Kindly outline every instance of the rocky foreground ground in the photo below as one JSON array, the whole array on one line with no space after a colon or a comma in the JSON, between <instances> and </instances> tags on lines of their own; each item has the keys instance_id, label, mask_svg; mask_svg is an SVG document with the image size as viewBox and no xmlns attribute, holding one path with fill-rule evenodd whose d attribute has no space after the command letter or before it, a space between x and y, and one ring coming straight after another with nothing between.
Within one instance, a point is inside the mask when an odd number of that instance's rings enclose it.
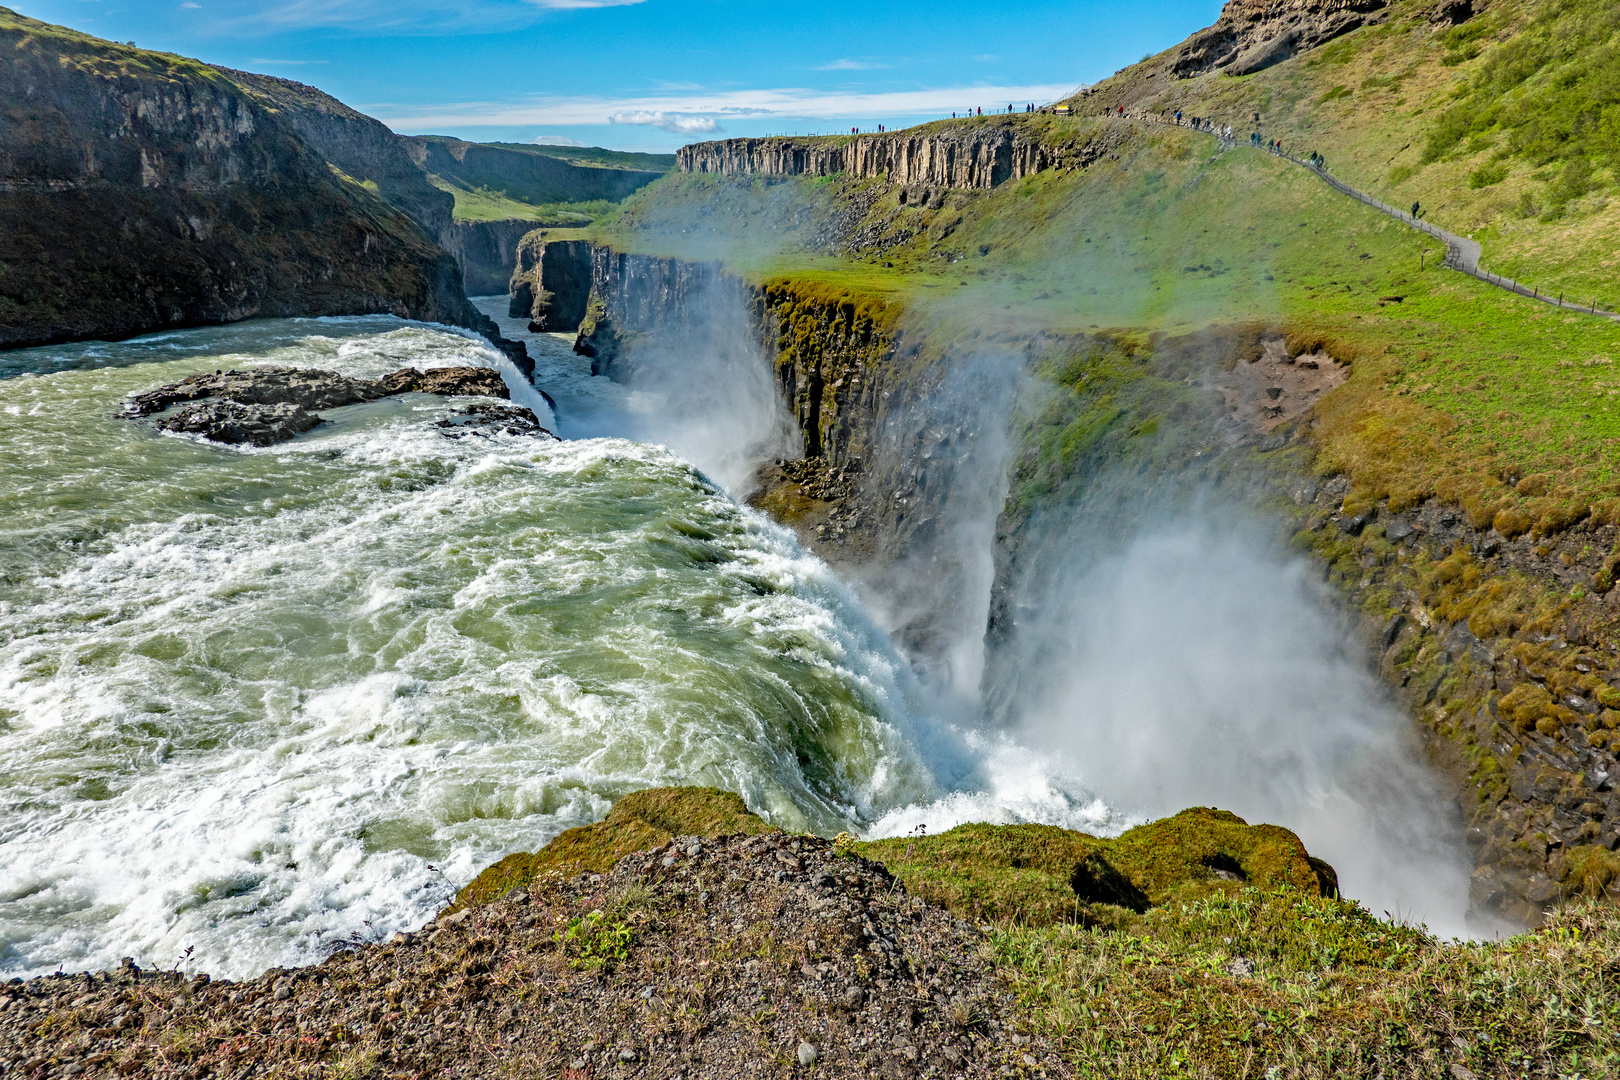
<instances>
[{"instance_id":1,"label":"rocky foreground ground","mask_svg":"<svg viewBox=\"0 0 1620 1080\"><path fill-rule=\"evenodd\" d=\"M459 909L419 932L343 951L308 969L274 970L242 984L138 969L13 981L0 989L0 1071L11 1077L144 1075L202 1077L334 1075L526 1077L997 1076L1065 1073L1051 1044L1017 1029L1012 995L999 984L977 928L913 896L883 867L818 839L773 833L706 840L690 835L627 857L609 872L539 879L491 904Z\"/></svg>"}]
</instances>

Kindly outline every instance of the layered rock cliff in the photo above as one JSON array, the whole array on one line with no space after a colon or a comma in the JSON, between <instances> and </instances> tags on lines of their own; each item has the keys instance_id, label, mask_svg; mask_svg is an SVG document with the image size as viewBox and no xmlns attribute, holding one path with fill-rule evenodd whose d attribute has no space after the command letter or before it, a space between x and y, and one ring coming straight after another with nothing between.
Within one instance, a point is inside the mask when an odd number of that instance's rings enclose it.
<instances>
[{"instance_id":1,"label":"layered rock cliff","mask_svg":"<svg viewBox=\"0 0 1620 1080\"><path fill-rule=\"evenodd\" d=\"M1215 24L1195 34L1169 54L1171 73L1183 79L1217 70L1235 76L1251 74L1387 16L1389 0L1228 0Z\"/></svg>"},{"instance_id":2,"label":"layered rock cliff","mask_svg":"<svg viewBox=\"0 0 1620 1080\"><path fill-rule=\"evenodd\" d=\"M374 185L382 198L414 220L443 247L452 234L453 195L434 186L412 158L401 138L379 121L353 109L318 89L287 79L229 69L219 69L287 123L330 164L358 182Z\"/></svg>"},{"instance_id":3,"label":"layered rock cliff","mask_svg":"<svg viewBox=\"0 0 1620 1080\"><path fill-rule=\"evenodd\" d=\"M677 167L681 172L727 175L831 176L841 174L865 178L882 176L897 184L984 190L1050 168L1058 158L1051 144L1012 117L963 123L956 127L930 127L921 131L842 137L734 139L687 145L677 153Z\"/></svg>"},{"instance_id":4,"label":"layered rock cliff","mask_svg":"<svg viewBox=\"0 0 1620 1080\"><path fill-rule=\"evenodd\" d=\"M510 316L528 318L530 332L570 332L578 330L587 313L592 283L592 244L576 239L548 239L547 230L530 231L518 244L515 268L509 282Z\"/></svg>"},{"instance_id":5,"label":"layered rock cliff","mask_svg":"<svg viewBox=\"0 0 1620 1080\"><path fill-rule=\"evenodd\" d=\"M290 125L226 76L198 62L96 39L0 10L0 346L15 346L89 338L121 338L163 328L227 322L249 317L389 312L405 317L476 326L478 313L466 302L456 264L410 219L360 185L340 178Z\"/></svg>"}]
</instances>

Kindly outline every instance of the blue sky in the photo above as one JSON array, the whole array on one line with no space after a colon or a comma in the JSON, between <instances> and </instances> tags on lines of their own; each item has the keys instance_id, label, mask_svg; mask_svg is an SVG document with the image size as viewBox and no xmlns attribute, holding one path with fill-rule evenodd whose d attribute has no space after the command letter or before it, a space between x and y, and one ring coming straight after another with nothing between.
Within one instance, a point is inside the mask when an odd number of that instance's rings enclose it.
<instances>
[{"instance_id":1,"label":"blue sky","mask_svg":"<svg viewBox=\"0 0 1620 1080\"><path fill-rule=\"evenodd\" d=\"M1051 100L1170 45L1216 20L1221 0L1172 0L1156 4L1037 0L913 3L776 0L260 0L9 0L21 13L109 38L310 83L405 133L441 133L482 141L552 141L666 152L688 142L731 136L868 129L881 122L894 128L958 111Z\"/></svg>"}]
</instances>

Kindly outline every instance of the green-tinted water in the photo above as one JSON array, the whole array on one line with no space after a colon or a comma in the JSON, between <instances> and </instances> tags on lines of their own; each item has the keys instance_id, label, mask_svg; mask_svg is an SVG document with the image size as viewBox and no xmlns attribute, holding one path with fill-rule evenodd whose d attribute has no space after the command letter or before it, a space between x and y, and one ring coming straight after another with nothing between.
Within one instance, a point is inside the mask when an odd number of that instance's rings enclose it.
<instances>
[{"instance_id":1,"label":"green-tinted water","mask_svg":"<svg viewBox=\"0 0 1620 1080\"><path fill-rule=\"evenodd\" d=\"M649 784L704 783L733 788L782 826L835 831L932 795L953 764L926 760L918 748L943 741L917 730L899 662L825 567L670 451L618 439L448 438L430 423L454 403L421 395L329 412L327 426L280 448L240 451L169 436L118 415L124 396L204 370L272 361L373 376L399 367L496 362L480 344L441 329L374 318L253 323L135 341L13 353L0 360L0 896L0 971L113 965L122 954L166 964L188 947L212 971L239 973L319 955L319 936L375 935L418 923L485 862L599 816L619 793Z\"/></svg>"}]
</instances>

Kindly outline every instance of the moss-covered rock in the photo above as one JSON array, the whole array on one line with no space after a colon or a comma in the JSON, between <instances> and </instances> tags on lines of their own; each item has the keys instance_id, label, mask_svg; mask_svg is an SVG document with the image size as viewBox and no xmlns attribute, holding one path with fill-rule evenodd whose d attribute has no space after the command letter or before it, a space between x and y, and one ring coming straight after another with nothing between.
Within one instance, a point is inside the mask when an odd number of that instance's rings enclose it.
<instances>
[{"instance_id":1,"label":"moss-covered rock","mask_svg":"<svg viewBox=\"0 0 1620 1080\"><path fill-rule=\"evenodd\" d=\"M487 868L457 894L448 912L487 903L546 874L570 875L585 872L605 872L627 854L659 847L677 836L715 837L740 834L751 835L775 830L767 822L748 811L740 796L711 788L690 787L650 789L632 793L619 800L602 821L564 831L537 853L512 853Z\"/></svg>"},{"instance_id":2,"label":"moss-covered rock","mask_svg":"<svg viewBox=\"0 0 1620 1080\"><path fill-rule=\"evenodd\" d=\"M937 836L882 840L856 845L859 854L884 863L913 893L974 918L1044 925L1069 921L1113 925L1153 906L1250 886L1265 890L1291 888L1309 896L1337 896L1337 880L1331 865L1310 856L1295 834L1276 825L1251 826L1234 814L1216 809L1196 808L1130 830L1113 840L1045 825L963 825Z\"/></svg>"}]
</instances>

